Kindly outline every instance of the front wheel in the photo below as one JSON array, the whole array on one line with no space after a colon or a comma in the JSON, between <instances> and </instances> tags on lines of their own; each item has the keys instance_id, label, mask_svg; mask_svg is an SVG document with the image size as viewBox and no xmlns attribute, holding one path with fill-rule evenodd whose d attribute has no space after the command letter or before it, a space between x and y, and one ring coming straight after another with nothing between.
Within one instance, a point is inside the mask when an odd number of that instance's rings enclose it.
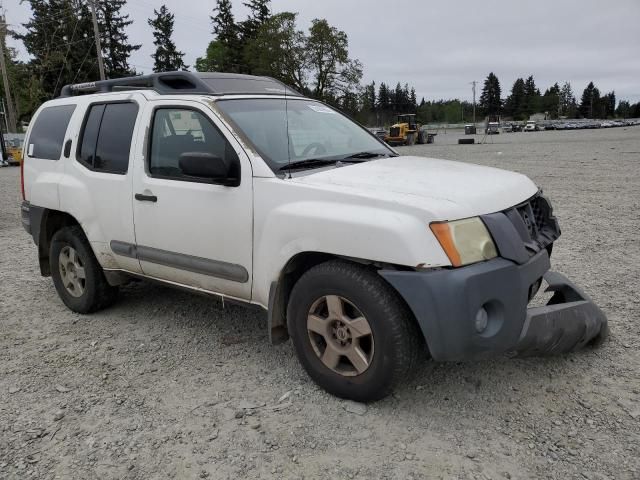
<instances>
[{"instance_id":1,"label":"front wheel","mask_svg":"<svg viewBox=\"0 0 640 480\"><path fill-rule=\"evenodd\" d=\"M96 311L111 305L117 298L118 288L109 285L85 235L80 226L72 226L60 229L53 236L51 243L49 259L51 272L55 288L64 304L73 311L80 313L88 313Z\"/></svg>"},{"instance_id":2,"label":"front wheel","mask_svg":"<svg viewBox=\"0 0 640 480\"><path fill-rule=\"evenodd\" d=\"M387 395L401 382L405 380L414 372L419 359L422 345L421 335L411 313L392 288L374 271L364 266L337 260L321 264L309 270L301 277L292 290L287 313L291 336L300 361L313 380L327 391L337 396L363 402L377 400Z\"/></svg>"}]
</instances>

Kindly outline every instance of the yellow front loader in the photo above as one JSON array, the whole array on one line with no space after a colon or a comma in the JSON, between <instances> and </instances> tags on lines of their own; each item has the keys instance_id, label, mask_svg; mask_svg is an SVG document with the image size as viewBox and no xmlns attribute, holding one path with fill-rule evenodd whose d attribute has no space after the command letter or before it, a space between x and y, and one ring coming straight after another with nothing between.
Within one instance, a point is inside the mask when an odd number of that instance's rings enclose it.
<instances>
[{"instance_id":1,"label":"yellow front loader","mask_svg":"<svg viewBox=\"0 0 640 480\"><path fill-rule=\"evenodd\" d=\"M385 142L391 145L412 145L416 143L421 144L428 143L432 143L433 138L428 135L426 131L422 129L421 125L417 123L416 116L415 114L399 114L397 117L397 122L393 125L390 128L389 134L384 137Z\"/></svg>"}]
</instances>

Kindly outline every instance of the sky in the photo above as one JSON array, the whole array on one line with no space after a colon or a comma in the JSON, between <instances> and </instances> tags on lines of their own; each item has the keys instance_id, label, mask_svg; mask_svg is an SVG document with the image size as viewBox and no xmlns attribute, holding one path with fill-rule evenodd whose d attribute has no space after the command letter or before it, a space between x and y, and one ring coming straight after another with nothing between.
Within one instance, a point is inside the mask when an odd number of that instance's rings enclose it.
<instances>
[{"instance_id":1,"label":"sky","mask_svg":"<svg viewBox=\"0 0 640 480\"><path fill-rule=\"evenodd\" d=\"M472 101L471 81L479 81L478 94L488 73L493 71L501 82L503 98L507 96L515 79L532 75L542 92L555 82L570 81L578 100L588 81L593 81L603 94L614 89L618 100L640 101L640 0L535 0L431 1L398 2L396 7L388 0L272 0L273 12L289 11L298 12L298 27L307 30L313 18L326 18L329 23L348 34L350 57L359 59L364 65L363 83L383 81L394 86L399 81L415 86L419 98L424 97L428 100L456 98ZM130 42L143 45L132 57L130 62L138 72L151 72L153 62L150 56L153 51L152 36L146 21L164 3L175 15L174 39L179 49L186 53L185 62L192 66L196 58L203 55L212 38L210 17L215 0L129 0L125 10L135 22L128 29ZM7 22L13 26L27 21L30 15L29 3L19 0L3 0ZM243 20L248 12L240 0L233 0L235 20ZM26 54L17 41L11 39L8 44L17 48L26 59Z\"/></svg>"}]
</instances>

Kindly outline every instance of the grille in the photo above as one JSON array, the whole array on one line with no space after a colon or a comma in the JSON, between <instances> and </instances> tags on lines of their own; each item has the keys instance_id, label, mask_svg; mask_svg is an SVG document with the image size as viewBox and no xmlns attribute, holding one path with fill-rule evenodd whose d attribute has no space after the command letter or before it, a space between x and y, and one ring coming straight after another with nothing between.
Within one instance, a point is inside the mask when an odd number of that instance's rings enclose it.
<instances>
[{"instance_id":1,"label":"grille","mask_svg":"<svg viewBox=\"0 0 640 480\"><path fill-rule=\"evenodd\" d=\"M505 212L520 232L525 245L533 254L540 250L552 244L560 235L560 231L557 220L553 215L553 211L551 206L547 199L539 193L524 203L517 206L509 211Z\"/></svg>"},{"instance_id":2,"label":"grille","mask_svg":"<svg viewBox=\"0 0 640 480\"><path fill-rule=\"evenodd\" d=\"M543 229L545 222L545 217L546 217L544 208L541 204L540 196L535 196L537 197L532 198L530 202L531 209L534 217L536 226L539 231Z\"/></svg>"},{"instance_id":3,"label":"grille","mask_svg":"<svg viewBox=\"0 0 640 480\"><path fill-rule=\"evenodd\" d=\"M393 137L398 137L400 134L400 128L398 127L392 127L390 130L390 136Z\"/></svg>"}]
</instances>

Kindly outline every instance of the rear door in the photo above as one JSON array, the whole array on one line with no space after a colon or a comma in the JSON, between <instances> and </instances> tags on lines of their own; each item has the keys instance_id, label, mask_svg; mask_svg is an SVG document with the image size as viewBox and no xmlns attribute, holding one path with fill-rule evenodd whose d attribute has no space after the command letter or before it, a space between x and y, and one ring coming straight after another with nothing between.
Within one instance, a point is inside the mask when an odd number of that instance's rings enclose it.
<instances>
[{"instance_id":1,"label":"rear door","mask_svg":"<svg viewBox=\"0 0 640 480\"><path fill-rule=\"evenodd\" d=\"M60 183L61 210L70 213L78 220L91 244L100 264L107 269L122 269L140 274L141 269L138 260L130 256L117 254L114 242L135 242L132 206L132 157L137 140L138 118L143 109L144 102L141 97L128 93L88 98L80 100L81 115L77 115L75 127L76 134L72 139L71 158L67 159L64 175Z\"/></svg>"},{"instance_id":2,"label":"rear door","mask_svg":"<svg viewBox=\"0 0 640 480\"><path fill-rule=\"evenodd\" d=\"M145 275L184 285L248 300L251 292L253 201L251 164L244 151L226 128L207 107L199 102L160 100L149 104L143 116L148 129L146 146L139 145L137 158L145 160L136 164L134 180L134 217L137 255ZM209 181L184 175L179 166L180 155L190 152L205 152L221 157L238 158L240 162L240 185L233 187L213 184Z\"/></svg>"}]
</instances>

